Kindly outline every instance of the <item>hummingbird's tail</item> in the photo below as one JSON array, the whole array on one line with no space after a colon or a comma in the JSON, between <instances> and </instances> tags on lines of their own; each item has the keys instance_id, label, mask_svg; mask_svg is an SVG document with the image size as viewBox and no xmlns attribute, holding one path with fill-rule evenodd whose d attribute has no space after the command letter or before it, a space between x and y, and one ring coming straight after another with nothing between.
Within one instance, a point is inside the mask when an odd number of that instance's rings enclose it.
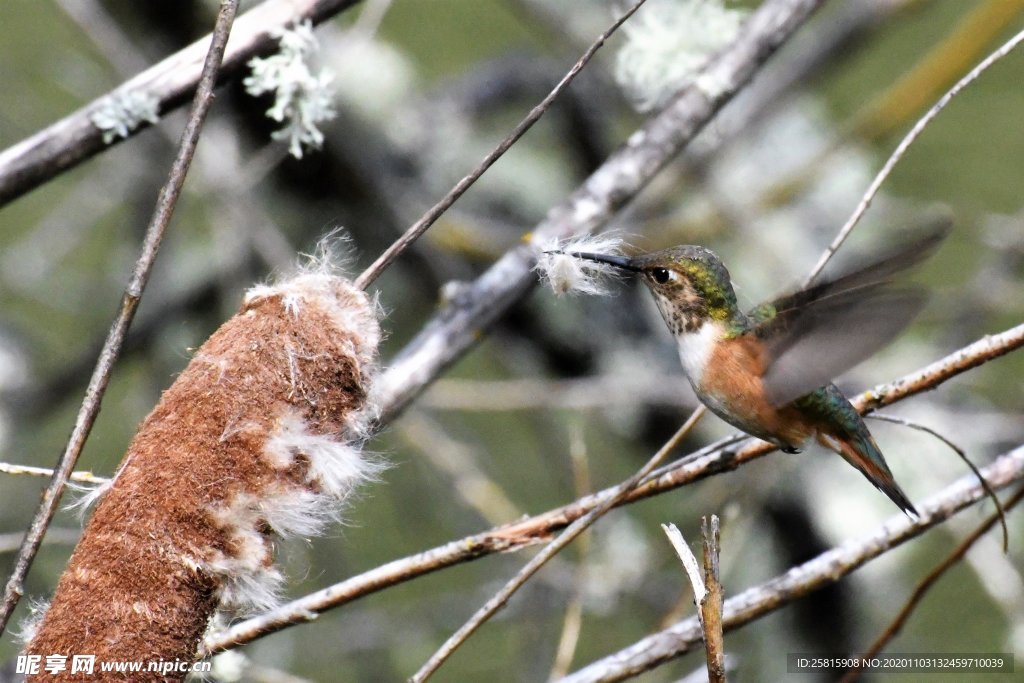
<instances>
[{"instance_id":1,"label":"hummingbird's tail","mask_svg":"<svg viewBox=\"0 0 1024 683\"><path fill-rule=\"evenodd\" d=\"M908 515L919 516L914 506L896 482L879 448L865 426L861 424L857 430L841 434L819 432L818 439L821 444L839 454L848 462L865 475L870 482L886 495Z\"/></svg>"}]
</instances>

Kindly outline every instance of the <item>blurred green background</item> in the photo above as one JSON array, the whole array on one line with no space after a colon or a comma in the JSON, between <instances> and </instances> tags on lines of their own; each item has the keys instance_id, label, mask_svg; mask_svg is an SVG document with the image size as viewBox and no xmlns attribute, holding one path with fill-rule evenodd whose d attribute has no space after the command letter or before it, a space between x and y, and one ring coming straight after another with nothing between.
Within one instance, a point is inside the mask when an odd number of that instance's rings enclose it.
<instances>
[{"instance_id":1,"label":"blurred green background","mask_svg":"<svg viewBox=\"0 0 1024 683\"><path fill-rule=\"evenodd\" d=\"M296 161L269 139L268 100L251 98L237 82L222 88L124 356L78 469L112 474L137 426L202 341L236 308L246 288L284 271L337 225L349 232L354 274L472 167L543 96L610 21L619 3L563 0L368 0L318 28L319 64L335 73L337 119L324 126L325 148ZM508 313L469 355L369 445L392 463L381 483L368 488L328 538L288 542L279 551L295 597L400 557L560 504L628 477L682 422L694 401L681 379L672 341L642 289L624 282L610 298L563 298L538 288ZM737 125L740 98L614 222L639 250L698 242L721 254L748 306L793 286L808 271L902 135L948 86L1024 24L1024 3L935 0L842 3L832 0L774 62L785 65L804 55L856 5L875 13L803 77ZM693 541L703 514L723 516L722 567L727 598L849 538L865 534L897 511L841 460L812 448L801 456L772 455L731 472L611 513L536 578L441 669L435 680L535 681L549 677L569 604L583 601L581 632L570 671L694 612L688 583L658 524L673 521ZM64 445L100 343L112 319L183 123L182 112L9 204L0 213L0 462L51 467ZM853 391L909 373L979 337L1019 323L1024 312L1024 54L1012 54L957 98L911 149L840 256L879 248L942 204L956 216L954 235L918 277L935 290L931 307L894 345L842 378L839 385ZM612 38L564 99L375 285L387 312L383 366L436 311L444 283L472 278L531 229L641 123L612 75L623 34ZM216 7L214 2L135 3L118 0L5 1L0 7L0 149L11 146L208 32ZM522 554L489 557L392 588L246 646L251 681L276 670L312 680L393 681L407 676L526 560ZM857 652L875 639L921 577L983 518L973 509L828 588L725 637L739 680L783 680L788 652ZM1013 512L1009 555L989 537L941 581L890 647L897 652L1024 652L1024 591L1021 514ZM1022 357L1011 354L890 410L945 431L980 465L1022 441ZM910 498L919 501L967 472L950 451L924 434L876 422L870 426ZM0 474L0 570L6 574L46 480ZM81 523L73 513L61 513L28 578L27 595L43 599L52 591ZM697 652L640 677L669 682L704 666ZM708 417L685 445L691 450L731 431ZM18 648L8 633L0 643L0 660ZM755 87L784 76L768 68ZM575 439L580 456L575 474L569 453Z\"/></svg>"}]
</instances>

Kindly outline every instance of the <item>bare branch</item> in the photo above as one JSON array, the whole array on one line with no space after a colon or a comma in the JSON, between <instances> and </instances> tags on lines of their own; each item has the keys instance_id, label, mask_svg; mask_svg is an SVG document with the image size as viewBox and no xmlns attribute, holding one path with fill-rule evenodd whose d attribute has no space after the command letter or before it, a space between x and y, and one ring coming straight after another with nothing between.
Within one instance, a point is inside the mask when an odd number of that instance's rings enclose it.
<instances>
[{"instance_id":1,"label":"bare branch","mask_svg":"<svg viewBox=\"0 0 1024 683\"><path fill-rule=\"evenodd\" d=\"M593 232L608 223L617 211L630 201L703 127L725 103L752 77L764 61L802 25L824 0L767 0L750 18L733 45L708 63L697 77L666 108L643 125L561 205L554 207L532 233L535 238L561 238ZM433 319L391 362L388 370L379 378L374 392L382 409L381 422L389 422L431 381L477 342L482 332L536 282L532 270L536 254L529 244L509 251L474 282L462 288ZM710 82L718 87L712 92L705 88Z\"/></svg>"},{"instance_id":2,"label":"bare branch","mask_svg":"<svg viewBox=\"0 0 1024 683\"><path fill-rule=\"evenodd\" d=\"M556 99L573 80L610 36L643 5L646 0L638 0L613 23L611 27L599 36L549 94L527 114L507 137L485 156L475 169L465 176L439 201L411 226L370 265L354 282L357 287L363 289L372 284L389 265L418 238L453 204L542 117Z\"/></svg>"},{"instance_id":3,"label":"bare branch","mask_svg":"<svg viewBox=\"0 0 1024 683\"><path fill-rule=\"evenodd\" d=\"M77 111L0 153L0 207L109 147L103 140L103 132L93 124L91 116L111 97L121 94L145 94L159 101L158 111L163 115L184 103L197 86L211 39L206 36L155 65ZM266 50L275 43L271 31L305 19L318 23L354 4L358 0L268 0L245 13L237 22L229 48L225 53L219 79L223 80L238 72L250 58Z\"/></svg>"},{"instance_id":4,"label":"bare branch","mask_svg":"<svg viewBox=\"0 0 1024 683\"><path fill-rule=\"evenodd\" d=\"M723 624L725 630L731 630L778 609L829 583L834 582L887 551L915 537L984 497L985 492L972 475L960 479L919 505L920 518L913 521L902 515L891 518L871 533L838 546L761 585L750 588L724 602ZM702 642L701 629L696 618L689 618L602 659L563 679L563 683L605 682L622 680L648 670L692 650ZM1024 446L1020 446L998 458L981 472L993 488L1001 488L1024 478Z\"/></svg>"},{"instance_id":5,"label":"bare branch","mask_svg":"<svg viewBox=\"0 0 1024 683\"><path fill-rule=\"evenodd\" d=\"M237 8L238 0L222 0L208 52L205 59L192 107L168 179L161 189L154 212L146 231L141 251L122 299L119 312L109 332L99 357L70 437L16 558L15 567L7 583L0 615L0 633L4 630L23 592L23 583L44 534L56 511L66 482L84 446L96 417L115 362L120 352L157 255L165 231L181 191L205 118L213 99L213 91Z\"/></svg>"},{"instance_id":6,"label":"bare branch","mask_svg":"<svg viewBox=\"0 0 1024 683\"><path fill-rule=\"evenodd\" d=\"M226 631L207 638L202 651L206 655L240 645L277 630L316 618L317 614L396 584L448 567L496 553L516 550L547 541L554 531L563 528L607 500L615 491L614 487L584 497L566 505L529 518L454 541L414 555L398 559L295 600L269 612L236 624ZM935 387L950 378L1024 345L1024 328L1023 324L1002 333L985 337L923 368L887 384L879 385L855 398L854 405L861 411L873 410ZM774 448L763 442L749 438L740 440L729 438L702 449L655 472L623 500L623 504L665 492L718 473L734 469L742 463L770 452Z\"/></svg>"}]
</instances>

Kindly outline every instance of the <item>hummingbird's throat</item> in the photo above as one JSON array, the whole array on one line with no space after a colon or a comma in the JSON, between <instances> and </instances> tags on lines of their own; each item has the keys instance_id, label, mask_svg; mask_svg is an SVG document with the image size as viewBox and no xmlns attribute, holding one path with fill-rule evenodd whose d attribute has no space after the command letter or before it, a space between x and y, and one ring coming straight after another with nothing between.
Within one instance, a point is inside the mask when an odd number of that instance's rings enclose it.
<instances>
[{"instance_id":1,"label":"hummingbird's throat","mask_svg":"<svg viewBox=\"0 0 1024 683\"><path fill-rule=\"evenodd\" d=\"M674 336L678 336L698 331L709 319L703 300L696 293L674 292L671 298L660 292L654 291L654 298L665 322Z\"/></svg>"}]
</instances>

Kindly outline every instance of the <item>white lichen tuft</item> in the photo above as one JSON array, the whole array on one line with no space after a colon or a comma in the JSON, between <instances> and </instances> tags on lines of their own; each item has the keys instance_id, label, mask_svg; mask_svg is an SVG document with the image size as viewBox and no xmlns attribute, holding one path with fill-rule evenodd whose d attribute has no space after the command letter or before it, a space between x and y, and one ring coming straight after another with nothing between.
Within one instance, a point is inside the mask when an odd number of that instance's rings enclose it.
<instances>
[{"instance_id":1,"label":"white lichen tuft","mask_svg":"<svg viewBox=\"0 0 1024 683\"><path fill-rule=\"evenodd\" d=\"M117 138L127 138L129 134L145 121L154 124L158 122L159 100L151 94L143 91L118 92L103 99L96 110L90 115L90 121L103 133L103 142L109 144Z\"/></svg>"},{"instance_id":2,"label":"white lichen tuft","mask_svg":"<svg viewBox=\"0 0 1024 683\"><path fill-rule=\"evenodd\" d=\"M539 242L537 246L540 252L534 269L539 273L541 280L547 283L555 294L559 296L569 293L576 294L604 295L608 293L608 283L621 272L613 266L572 256L575 252L585 252L608 255L620 255L624 240L615 235L605 234L601 235L579 237L563 242L553 239Z\"/></svg>"},{"instance_id":3,"label":"white lichen tuft","mask_svg":"<svg viewBox=\"0 0 1024 683\"><path fill-rule=\"evenodd\" d=\"M652 0L622 27L628 39L616 56L615 77L638 111L647 112L661 107L692 78L711 56L734 40L746 15L746 11L727 8L722 0Z\"/></svg>"},{"instance_id":4,"label":"white lichen tuft","mask_svg":"<svg viewBox=\"0 0 1024 683\"><path fill-rule=\"evenodd\" d=\"M271 34L280 41L278 53L266 58L254 58L248 63L252 73L243 82L249 95L258 96L271 92L275 94L275 102L265 115L285 126L271 134L274 139L289 141L289 153L301 160L305 149L317 149L323 144L324 136L318 125L335 118L330 87L333 76L327 69L314 73L309 61L318 48L310 21L286 29L279 29Z\"/></svg>"}]
</instances>

